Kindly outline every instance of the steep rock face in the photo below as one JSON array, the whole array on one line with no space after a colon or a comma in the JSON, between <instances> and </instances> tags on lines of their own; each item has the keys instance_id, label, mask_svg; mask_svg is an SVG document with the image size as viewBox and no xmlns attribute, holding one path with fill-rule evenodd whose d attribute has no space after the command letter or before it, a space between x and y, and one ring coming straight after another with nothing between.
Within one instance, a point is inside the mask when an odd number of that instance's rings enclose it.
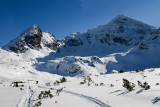
<instances>
[{"instance_id":1,"label":"steep rock face","mask_svg":"<svg viewBox=\"0 0 160 107\"><path fill-rule=\"evenodd\" d=\"M11 41L5 46L3 47L4 49L12 51L18 53L23 53L27 51L29 49L33 49L39 51L37 50L42 49L43 45L45 47L51 48L49 49L57 51L58 49L59 44L55 38L54 35L48 32L42 32L40 28L36 25L33 25L33 26L27 29L23 32L20 35L20 36L15 39Z\"/></svg>"}]
</instances>

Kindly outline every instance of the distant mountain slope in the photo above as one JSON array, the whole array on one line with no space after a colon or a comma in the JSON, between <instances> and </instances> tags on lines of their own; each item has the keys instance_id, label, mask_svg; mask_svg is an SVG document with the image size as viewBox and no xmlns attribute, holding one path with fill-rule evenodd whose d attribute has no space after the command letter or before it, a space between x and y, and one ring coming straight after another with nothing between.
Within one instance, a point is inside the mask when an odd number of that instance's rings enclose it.
<instances>
[{"instance_id":1,"label":"distant mountain slope","mask_svg":"<svg viewBox=\"0 0 160 107\"><path fill-rule=\"evenodd\" d=\"M79 33L71 34L71 36L65 38L65 45L68 46L77 46L87 44L97 45L99 43L110 45L113 45L120 44L128 46L131 45L136 45L140 42L142 41L149 36L150 36L151 33L157 31L157 28L151 26L141 22L128 17L123 15L119 15L112 20L106 25L101 25L96 28L93 29L89 29L86 33Z\"/></svg>"},{"instance_id":2,"label":"distant mountain slope","mask_svg":"<svg viewBox=\"0 0 160 107\"><path fill-rule=\"evenodd\" d=\"M160 56L159 58L160 54L160 33L156 33L159 31L152 33L151 37L147 38L145 41L141 42L138 46L133 48L132 51L130 51L127 55L123 56L116 55L115 57L117 61L118 62L114 63L110 62L107 66L107 69L110 71L114 70L118 70L118 71L122 69L126 71L137 70L137 69L154 68L159 68L160 66Z\"/></svg>"},{"instance_id":3,"label":"distant mountain slope","mask_svg":"<svg viewBox=\"0 0 160 107\"><path fill-rule=\"evenodd\" d=\"M158 67L160 66L159 62L160 46L159 39L160 33L160 29L157 28L123 15L119 15L113 19L106 25L101 25L96 28L90 29L86 32L82 33L78 32L66 37L62 40L56 40L53 34L46 31L42 32L40 28L36 24L26 30L18 37L2 48L16 53L23 59L32 60L36 60L36 63L33 63L31 66L35 68L36 70L54 73L62 75L71 75L69 76L81 75L100 74L109 73L116 70L118 71L122 69L126 71L147 68Z\"/></svg>"}]
</instances>

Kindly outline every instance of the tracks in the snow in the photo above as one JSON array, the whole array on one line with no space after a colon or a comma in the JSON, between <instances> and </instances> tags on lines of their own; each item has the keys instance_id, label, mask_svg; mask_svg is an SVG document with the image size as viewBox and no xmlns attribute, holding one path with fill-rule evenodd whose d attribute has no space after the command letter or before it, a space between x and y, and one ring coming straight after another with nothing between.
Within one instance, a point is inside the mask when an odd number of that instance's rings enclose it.
<instances>
[{"instance_id":1,"label":"tracks in the snow","mask_svg":"<svg viewBox=\"0 0 160 107\"><path fill-rule=\"evenodd\" d=\"M71 91L63 90L62 92L68 93L74 95L85 99L94 103L95 103L101 107L112 107L108 105L98 99L88 96L85 95L72 92Z\"/></svg>"},{"instance_id":2,"label":"tracks in the snow","mask_svg":"<svg viewBox=\"0 0 160 107\"><path fill-rule=\"evenodd\" d=\"M31 87L32 86L27 86L26 93L25 97L24 95L23 97L20 101L20 103L16 106L19 107L33 107L31 101L32 95L33 97L34 92Z\"/></svg>"},{"instance_id":3,"label":"tracks in the snow","mask_svg":"<svg viewBox=\"0 0 160 107\"><path fill-rule=\"evenodd\" d=\"M79 97L80 97L94 103L101 107L112 107L107 104L98 99L85 95L73 92L66 90L62 90L62 92L73 95ZM33 106L31 100L33 99L31 99L34 93L33 88L32 90L31 86L28 86L27 89L27 93L26 94L21 100L17 107L32 107ZM51 88L43 87L39 86L38 88L50 89Z\"/></svg>"},{"instance_id":4,"label":"tracks in the snow","mask_svg":"<svg viewBox=\"0 0 160 107\"><path fill-rule=\"evenodd\" d=\"M98 99L85 95L73 92L65 90L62 90L62 92L74 95L85 99L96 104L101 107L112 107L107 104L103 102ZM49 88L39 86L39 88L42 88L49 89Z\"/></svg>"}]
</instances>

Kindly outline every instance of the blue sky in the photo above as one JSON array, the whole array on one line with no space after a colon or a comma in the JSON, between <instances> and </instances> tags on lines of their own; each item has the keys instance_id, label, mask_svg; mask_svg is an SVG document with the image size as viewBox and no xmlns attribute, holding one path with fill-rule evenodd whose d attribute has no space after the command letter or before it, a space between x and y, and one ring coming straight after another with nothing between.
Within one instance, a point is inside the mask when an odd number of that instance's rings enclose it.
<instances>
[{"instance_id":1,"label":"blue sky","mask_svg":"<svg viewBox=\"0 0 160 107\"><path fill-rule=\"evenodd\" d=\"M97 27L97 26L102 24L106 24L113 18L118 14L123 14L157 27L160 27L160 0L0 0L0 46L2 46L6 44L11 40L17 37L22 31L31 26L34 24L38 25L42 30L43 31L47 31L51 32L55 35L57 39L60 39L72 33L77 32L85 32L87 29Z\"/></svg>"}]
</instances>

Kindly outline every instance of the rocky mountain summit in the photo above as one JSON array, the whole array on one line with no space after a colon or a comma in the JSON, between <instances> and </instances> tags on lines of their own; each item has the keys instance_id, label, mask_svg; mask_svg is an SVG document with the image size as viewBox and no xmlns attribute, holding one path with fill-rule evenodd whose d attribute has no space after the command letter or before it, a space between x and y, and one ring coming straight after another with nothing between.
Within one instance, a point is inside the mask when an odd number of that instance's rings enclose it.
<instances>
[{"instance_id":1,"label":"rocky mountain summit","mask_svg":"<svg viewBox=\"0 0 160 107\"><path fill-rule=\"evenodd\" d=\"M42 49L43 45L44 46L56 51L58 48L59 44L55 38L54 35L48 32L42 32L40 28L36 25L34 25L32 26L21 33L20 36L15 39L11 41L5 46L2 48L18 53L22 53L26 52L29 48L31 49L38 50Z\"/></svg>"}]
</instances>

